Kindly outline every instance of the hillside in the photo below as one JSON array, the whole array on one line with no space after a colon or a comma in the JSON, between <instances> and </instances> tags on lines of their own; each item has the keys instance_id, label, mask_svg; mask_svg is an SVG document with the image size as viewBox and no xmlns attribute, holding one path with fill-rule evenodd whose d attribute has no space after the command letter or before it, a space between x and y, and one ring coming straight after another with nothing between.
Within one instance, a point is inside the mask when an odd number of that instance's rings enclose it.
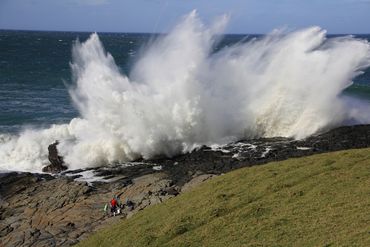
<instances>
[{"instance_id":1,"label":"hillside","mask_svg":"<svg viewBox=\"0 0 370 247\"><path fill-rule=\"evenodd\" d=\"M118 224L100 231L77 246L219 246L370 246L370 149L358 149L317 155L236 170L205 183L194 190L155 206L146 209L127 220L123 220Z\"/></svg>"}]
</instances>

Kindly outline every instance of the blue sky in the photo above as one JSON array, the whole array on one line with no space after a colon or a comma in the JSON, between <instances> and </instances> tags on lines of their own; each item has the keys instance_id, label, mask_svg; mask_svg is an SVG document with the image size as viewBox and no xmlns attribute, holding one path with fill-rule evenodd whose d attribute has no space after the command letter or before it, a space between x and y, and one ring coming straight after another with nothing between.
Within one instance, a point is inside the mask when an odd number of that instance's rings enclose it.
<instances>
[{"instance_id":1,"label":"blue sky","mask_svg":"<svg viewBox=\"0 0 370 247\"><path fill-rule=\"evenodd\" d=\"M293 29L315 25L318 25L328 30L329 33L370 33L370 0L0 0L0 29L45 30L76 31L139 32L166 32L178 21L180 17L196 8L200 16L205 22L209 22L217 16L223 14L229 14L231 18L226 33L266 33L278 27L286 27Z\"/></svg>"}]
</instances>

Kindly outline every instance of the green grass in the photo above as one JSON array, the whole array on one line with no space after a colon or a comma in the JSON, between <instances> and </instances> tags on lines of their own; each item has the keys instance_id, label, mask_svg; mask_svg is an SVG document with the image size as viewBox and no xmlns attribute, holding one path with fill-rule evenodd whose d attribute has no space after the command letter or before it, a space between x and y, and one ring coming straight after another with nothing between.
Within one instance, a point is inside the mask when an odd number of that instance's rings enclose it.
<instances>
[{"instance_id":1,"label":"green grass","mask_svg":"<svg viewBox=\"0 0 370 247\"><path fill-rule=\"evenodd\" d=\"M210 246L313 246L370 246L370 149L360 149L324 154L278 162L237 170L211 180L203 184L192 191L181 195L164 203L146 209L127 220L123 220L117 225L100 231L83 242L79 246Z\"/></svg>"}]
</instances>

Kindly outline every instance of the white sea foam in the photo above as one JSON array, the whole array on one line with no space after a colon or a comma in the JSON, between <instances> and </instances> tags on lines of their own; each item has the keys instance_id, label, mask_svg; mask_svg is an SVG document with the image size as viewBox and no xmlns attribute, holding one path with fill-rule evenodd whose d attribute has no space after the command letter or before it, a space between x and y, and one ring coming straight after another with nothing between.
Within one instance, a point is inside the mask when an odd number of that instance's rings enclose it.
<instances>
[{"instance_id":1,"label":"white sea foam","mask_svg":"<svg viewBox=\"0 0 370 247\"><path fill-rule=\"evenodd\" d=\"M261 158L265 158L268 153L272 150L271 147L266 147L264 152L261 154Z\"/></svg>"},{"instance_id":2,"label":"white sea foam","mask_svg":"<svg viewBox=\"0 0 370 247\"><path fill-rule=\"evenodd\" d=\"M304 150L304 151L312 149L311 147L295 147L299 150Z\"/></svg>"},{"instance_id":3,"label":"white sea foam","mask_svg":"<svg viewBox=\"0 0 370 247\"><path fill-rule=\"evenodd\" d=\"M369 105L360 105L342 97L341 93L361 71L370 65L370 46L368 42L351 37L326 38L325 31L318 27L312 27L292 32L275 31L264 37L226 47L215 53L211 51L219 39L228 18L222 18L210 27L205 26L194 11L187 16L167 35L160 37L141 53L130 75L124 75L116 65L112 56L105 52L97 34L93 34L86 42L74 44L72 65L75 87L70 89L71 96L80 113L80 118L73 119L69 124L53 126L49 129L28 130L10 138L0 138L0 169L11 170L39 171L47 161L47 146L55 140L60 140L59 151L71 169L132 160L140 157L149 158L159 155L171 156L184 152L188 152L201 145L222 144L243 138L280 136L303 138L321 130L337 126L345 122L370 123Z\"/></svg>"}]
</instances>

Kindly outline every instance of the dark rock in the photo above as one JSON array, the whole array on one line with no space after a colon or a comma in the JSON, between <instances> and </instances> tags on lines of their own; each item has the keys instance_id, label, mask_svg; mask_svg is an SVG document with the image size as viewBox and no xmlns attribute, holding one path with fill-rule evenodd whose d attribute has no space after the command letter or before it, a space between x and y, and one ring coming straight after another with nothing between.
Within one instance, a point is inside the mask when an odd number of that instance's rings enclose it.
<instances>
[{"instance_id":1,"label":"dark rock","mask_svg":"<svg viewBox=\"0 0 370 247\"><path fill-rule=\"evenodd\" d=\"M315 135L302 140L295 140L287 138L263 138L236 142L217 148L202 147L190 153L181 155L171 158L164 158L146 161L142 160L130 163L128 166L114 165L75 171L67 171L54 176L42 174L20 173L14 173L0 174L0 246L69 246L78 242L102 226L113 223L121 217L129 217L148 206L159 203L187 190L212 177L238 168L262 164L272 161L282 160L293 157L300 157L320 153L355 148L361 148L370 147L370 125L340 127L326 133ZM104 205L109 202L113 195L117 195L120 201L125 202L120 217L111 217L103 211ZM57 142L49 146L49 158L52 168L43 170L49 172L61 172L64 160L58 155ZM103 181L88 184L74 180L80 173L91 169L95 176L101 177ZM161 167L161 171L153 170L154 166ZM216 211L215 216L223 214Z\"/></svg>"},{"instance_id":2,"label":"dark rock","mask_svg":"<svg viewBox=\"0 0 370 247\"><path fill-rule=\"evenodd\" d=\"M165 195L170 195L177 196L179 193L178 189L176 187L172 186L173 187L168 187L163 189L162 191L165 192Z\"/></svg>"},{"instance_id":3,"label":"dark rock","mask_svg":"<svg viewBox=\"0 0 370 247\"><path fill-rule=\"evenodd\" d=\"M301 140L297 140L281 137L244 140L229 144L213 150L208 147L202 147L190 153L177 156L171 159L165 159L155 160L156 164L162 166L163 170L175 184L181 187L193 178L193 174L200 172L204 174L218 174L225 173L238 168L268 163L267 162L284 160L289 158L298 157L321 153L357 148L363 148L370 147L370 125L358 125L354 126L345 126L337 128L325 133L317 134Z\"/></svg>"},{"instance_id":4,"label":"dark rock","mask_svg":"<svg viewBox=\"0 0 370 247\"><path fill-rule=\"evenodd\" d=\"M13 231L14 229L8 225L4 227L0 227L1 228L3 229L0 229L0 238L5 236L9 233Z\"/></svg>"},{"instance_id":5,"label":"dark rock","mask_svg":"<svg viewBox=\"0 0 370 247\"><path fill-rule=\"evenodd\" d=\"M57 146L59 143L57 140L56 142L50 145L49 144L48 151L49 153L48 158L51 164L47 166L42 169L43 172L52 173L59 173L67 169L67 168L64 164L63 157L59 156L58 153Z\"/></svg>"},{"instance_id":6,"label":"dark rock","mask_svg":"<svg viewBox=\"0 0 370 247\"><path fill-rule=\"evenodd\" d=\"M10 172L12 173L7 173L1 174L0 185L0 197L3 200L7 198L20 193L28 188L32 187L38 182L44 180L51 180L55 178L51 176L46 174L40 174L22 173Z\"/></svg>"}]
</instances>

